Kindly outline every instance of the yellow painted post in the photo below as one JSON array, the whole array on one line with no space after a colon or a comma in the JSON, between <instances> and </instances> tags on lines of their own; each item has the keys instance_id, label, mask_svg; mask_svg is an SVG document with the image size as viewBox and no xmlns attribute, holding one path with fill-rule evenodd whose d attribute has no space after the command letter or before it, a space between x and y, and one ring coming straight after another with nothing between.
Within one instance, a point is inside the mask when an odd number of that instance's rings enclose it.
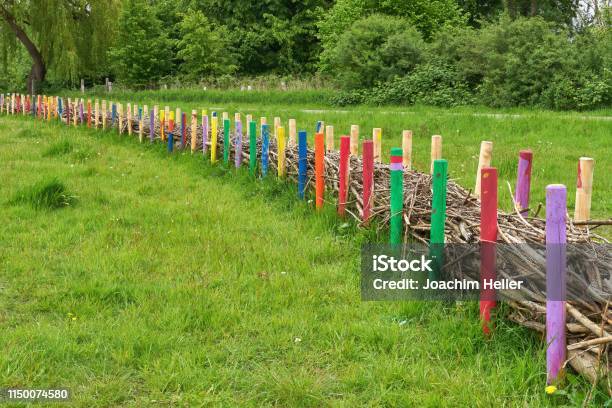
<instances>
[{"instance_id":1,"label":"yellow painted post","mask_svg":"<svg viewBox=\"0 0 612 408\"><path fill-rule=\"evenodd\" d=\"M586 157L580 157L578 167L577 185L575 207L574 221L588 221L590 218L590 214L592 195L593 179L594 163L594 159Z\"/></svg>"},{"instance_id":2,"label":"yellow painted post","mask_svg":"<svg viewBox=\"0 0 612 408\"><path fill-rule=\"evenodd\" d=\"M435 161L441 159L442 159L442 136L438 135L433 135L431 141L431 159L430 174L433 174L433 166Z\"/></svg>"},{"instance_id":3,"label":"yellow painted post","mask_svg":"<svg viewBox=\"0 0 612 408\"><path fill-rule=\"evenodd\" d=\"M197 110L192 110L191 115L191 147L191 151L192 155L196 150L197 146Z\"/></svg>"},{"instance_id":4,"label":"yellow painted post","mask_svg":"<svg viewBox=\"0 0 612 408\"><path fill-rule=\"evenodd\" d=\"M374 128L373 131L373 135L374 157L374 161L377 162L381 162L382 160L382 129L380 128Z\"/></svg>"},{"instance_id":5,"label":"yellow painted post","mask_svg":"<svg viewBox=\"0 0 612 408\"><path fill-rule=\"evenodd\" d=\"M165 140L165 124L166 110L163 110L159 112L160 135L160 138L163 143Z\"/></svg>"},{"instance_id":6,"label":"yellow painted post","mask_svg":"<svg viewBox=\"0 0 612 408\"><path fill-rule=\"evenodd\" d=\"M104 130L106 129L107 113L107 102L106 100L102 100L102 129Z\"/></svg>"},{"instance_id":7,"label":"yellow painted post","mask_svg":"<svg viewBox=\"0 0 612 408\"><path fill-rule=\"evenodd\" d=\"M403 161L403 166L405 171L411 170L412 160L412 130L404 130L402 134L402 139Z\"/></svg>"},{"instance_id":8,"label":"yellow painted post","mask_svg":"<svg viewBox=\"0 0 612 408\"><path fill-rule=\"evenodd\" d=\"M350 138L350 151L351 155L357 157L359 152L358 148L359 144L359 126L357 125L351 125Z\"/></svg>"},{"instance_id":9,"label":"yellow painted post","mask_svg":"<svg viewBox=\"0 0 612 408\"><path fill-rule=\"evenodd\" d=\"M284 127L280 126L277 129L277 135L278 157L278 165L277 163L278 177L280 178L284 177L286 170L285 171L286 165L285 163L286 159L286 154L285 150L286 146L285 137L285 131Z\"/></svg>"},{"instance_id":10,"label":"yellow painted post","mask_svg":"<svg viewBox=\"0 0 612 408\"><path fill-rule=\"evenodd\" d=\"M482 168L489 167L491 166L492 151L493 147L493 143L489 141L481 141L480 151L477 172L475 186L474 191L474 195L479 199L481 195L481 172Z\"/></svg>"},{"instance_id":11,"label":"yellow painted post","mask_svg":"<svg viewBox=\"0 0 612 408\"><path fill-rule=\"evenodd\" d=\"M218 120L218 116L212 116L211 121L211 163L216 163L217 159L216 157L217 143Z\"/></svg>"},{"instance_id":12,"label":"yellow painted post","mask_svg":"<svg viewBox=\"0 0 612 408\"><path fill-rule=\"evenodd\" d=\"M328 125L325 129L326 135L326 151L333 151L334 149L334 128L332 125Z\"/></svg>"},{"instance_id":13,"label":"yellow painted post","mask_svg":"<svg viewBox=\"0 0 612 408\"><path fill-rule=\"evenodd\" d=\"M289 145L293 147L296 143L297 137L297 129L296 120L294 119L289 119Z\"/></svg>"}]
</instances>

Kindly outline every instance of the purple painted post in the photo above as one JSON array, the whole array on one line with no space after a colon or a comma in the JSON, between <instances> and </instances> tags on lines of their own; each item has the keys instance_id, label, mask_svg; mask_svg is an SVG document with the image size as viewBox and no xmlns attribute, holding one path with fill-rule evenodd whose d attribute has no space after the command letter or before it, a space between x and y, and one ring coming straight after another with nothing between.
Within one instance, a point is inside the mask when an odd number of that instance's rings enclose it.
<instances>
[{"instance_id":1,"label":"purple painted post","mask_svg":"<svg viewBox=\"0 0 612 408\"><path fill-rule=\"evenodd\" d=\"M238 168L241 166L242 158L242 128L241 121L236 121L235 124L236 133L235 140L235 167Z\"/></svg>"},{"instance_id":2,"label":"purple painted post","mask_svg":"<svg viewBox=\"0 0 612 408\"><path fill-rule=\"evenodd\" d=\"M154 142L155 132L155 111L153 108L150 112L150 133L149 138L150 136L150 142L152 143Z\"/></svg>"},{"instance_id":3,"label":"purple painted post","mask_svg":"<svg viewBox=\"0 0 612 408\"><path fill-rule=\"evenodd\" d=\"M518 172L515 193L515 203L519 210L527 209L529 205L530 185L533 154L531 150L521 150L519 153ZM522 211L521 214L524 218L528 215L528 211Z\"/></svg>"},{"instance_id":4,"label":"purple painted post","mask_svg":"<svg viewBox=\"0 0 612 408\"><path fill-rule=\"evenodd\" d=\"M206 144L208 140L208 135L209 127L208 120L208 116L207 114L202 116L202 136L203 146L202 150L205 155L207 151L207 147Z\"/></svg>"},{"instance_id":5,"label":"purple painted post","mask_svg":"<svg viewBox=\"0 0 612 408\"><path fill-rule=\"evenodd\" d=\"M546 281L547 291L546 314L546 340L548 345L546 354L547 366L547 384L556 383L563 374L562 368L566 358L566 338L565 334L566 324L566 309L565 304L566 282L566 224L567 202L567 190L564 185L554 184L546 187Z\"/></svg>"}]
</instances>

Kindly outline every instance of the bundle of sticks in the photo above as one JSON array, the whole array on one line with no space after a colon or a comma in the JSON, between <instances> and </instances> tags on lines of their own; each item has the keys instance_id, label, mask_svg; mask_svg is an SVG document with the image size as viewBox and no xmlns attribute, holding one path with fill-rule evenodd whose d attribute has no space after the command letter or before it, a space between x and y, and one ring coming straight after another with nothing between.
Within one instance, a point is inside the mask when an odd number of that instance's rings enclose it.
<instances>
[{"instance_id":1,"label":"bundle of sticks","mask_svg":"<svg viewBox=\"0 0 612 408\"><path fill-rule=\"evenodd\" d=\"M568 320L567 324L568 358L565 363L594 383L603 383L612 396L612 387L610 383L612 329L612 311L609 307L612 291L612 277L609 272L612 261L612 254L599 244L608 244L607 239L594 233L589 226L574 225L569 216L566 228L568 245L575 244L572 251L580 251L580 256L571 258L583 260L568 264L568 276L588 277L589 296L580 301L577 296L566 302ZM501 254L509 270L520 270L525 274L540 274L545 284L545 220L537 216L539 209L531 216L522 216L518 209L513 212L498 211L498 242L506 244ZM432 177L428 174L408 169L404 174L404 242L415 241L428 244L430 231L432 199ZM447 184L447 209L445 227L445 242L451 244L475 244L479 242L480 230L480 200L450 178ZM508 302L512 309L509 318L521 325L545 333L546 295L543 290L546 284L526 286L524 296L508 295ZM376 228L387 228L390 218L390 173L388 164L374 163L374 190L370 207L371 218L377 218ZM363 196L362 163L359 157L351 156L349 163L349 176L346 212L361 224L363 214ZM331 203L339 190L339 152L331 151L325 154L326 199ZM288 179L296 179L298 172L298 146L289 144L285 151L285 166ZM307 157L308 169L307 173L308 185L312 187L315 173L314 162L314 150L308 148ZM269 159L270 173L276 170L278 155L275 139L269 141ZM249 161L249 141L245 134L241 137L243 164ZM195 133L197 151L202 152L202 128L199 124ZM218 153L225 147L221 128L217 136ZM187 143L182 147L189 149L191 144L191 126L186 126ZM233 163L236 135L232 134L229 146ZM160 127L156 120L153 138L160 139ZM148 118L143 121L145 135L150 135ZM258 161L261 157L261 138L257 138ZM497 273L511 279L511 274L502 270ZM133 121L134 132L138 132L138 121ZM123 121L124 133L127 133L127 121ZM207 137L207 146L211 143L210 130ZM176 137L174 142L180 147L180 138ZM525 250L525 245L529 245L530 250Z\"/></svg>"}]
</instances>

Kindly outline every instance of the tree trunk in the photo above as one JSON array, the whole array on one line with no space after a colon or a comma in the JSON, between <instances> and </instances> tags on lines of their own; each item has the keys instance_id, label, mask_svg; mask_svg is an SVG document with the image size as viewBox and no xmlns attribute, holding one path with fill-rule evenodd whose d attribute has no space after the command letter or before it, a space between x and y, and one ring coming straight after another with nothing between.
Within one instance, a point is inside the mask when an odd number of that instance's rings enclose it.
<instances>
[{"instance_id":1,"label":"tree trunk","mask_svg":"<svg viewBox=\"0 0 612 408\"><path fill-rule=\"evenodd\" d=\"M530 15L531 17L535 17L537 14L537 0L531 0L530 7Z\"/></svg>"},{"instance_id":2,"label":"tree trunk","mask_svg":"<svg viewBox=\"0 0 612 408\"><path fill-rule=\"evenodd\" d=\"M46 66L42 55L34 43L29 38L26 33L17 23L14 17L4 6L0 5L0 13L20 42L24 45L32 59L32 67L27 81L28 93L33 94L35 90L35 86L43 81L46 75Z\"/></svg>"}]
</instances>

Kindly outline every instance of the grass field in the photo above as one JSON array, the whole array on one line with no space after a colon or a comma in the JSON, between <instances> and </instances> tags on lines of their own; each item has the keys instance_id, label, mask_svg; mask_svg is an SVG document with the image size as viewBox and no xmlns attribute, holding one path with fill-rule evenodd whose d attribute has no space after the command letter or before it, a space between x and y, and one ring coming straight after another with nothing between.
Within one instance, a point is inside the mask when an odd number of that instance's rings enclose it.
<instances>
[{"instance_id":1,"label":"grass field","mask_svg":"<svg viewBox=\"0 0 612 408\"><path fill-rule=\"evenodd\" d=\"M242 171L211 166L199 156L181 153L168 157L163 146L139 145L136 141L105 132L38 123L28 119L0 117L1 186L3 231L0 235L0 307L1 387L70 387L74 406L365 406L519 406L576 405L591 386L570 373L566 390L550 397L545 395L545 347L536 334L500 319L492 340L482 339L476 304L360 302L358 268L360 243L378 238L339 221L331 211L316 216L308 205L295 200L295 187L270 180L254 182ZM388 139L406 127L414 129L417 167L426 168L429 136L437 132L445 136L445 151L453 176L470 186L480 138L496 142L494 159L504 179L514 180L516 151L524 146L535 149L534 200L543 200L543 186L553 181L574 185L577 156L590 155L597 160L593 213L602 217L610 214L610 165L606 162L612 122L573 115L542 113L518 117L475 116L473 111L445 111L421 108L400 115L398 107L321 113L274 106L194 104L166 102L173 107L214 109L295 118L311 130L318 119L345 129L354 122L365 128L383 126L386 150L395 143ZM608 399L597 389L592 406L602 406ZM140 103L154 101L136 96L128 99Z\"/></svg>"},{"instance_id":2,"label":"grass field","mask_svg":"<svg viewBox=\"0 0 612 408\"><path fill-rule=\"evenodd\" d=\"M438 134L443 135L443 157L449 160L449 176L468 188L474 188L481 140L494 141L493 166L498 167L500 182L499 197L500 207L510 211L513 205L507 182L514 190L519 150L529 148L534 152L531 203L534 208L545 199L545 186L554 182L568 185L568 207L573 210L578 158L582 156L593 157L596 163L595 168L592 213L593 218L609 217L612 212L612 178L605 176L612 173L612 165L607 158L612 150L612 111L607 110L591 112L556 112L519 109L497 110L486 108L465 107L452 109L442 109L427 107L370 107L336 108L327 105L329 91L270 91L266 92L169 90L164 91L119 92L111 96L97 93L97 97L142 104L178 107L189 113L193 109L202 109L253 114L255 118L266 116L271 123L273 117L279 116L286 127L288 118L296 118L299 129L307 130L312 140L316 121L323 120L326 125L333 124L337 141L341 134L349 134L351 124L359 125L361 139L372 136L372 127L383 128L383 155L387 161L391 147L401 146L401 133L405 128L413 131L414 167L425 172L429 169L431 135Z\"/></svg>"}]
</instances>

